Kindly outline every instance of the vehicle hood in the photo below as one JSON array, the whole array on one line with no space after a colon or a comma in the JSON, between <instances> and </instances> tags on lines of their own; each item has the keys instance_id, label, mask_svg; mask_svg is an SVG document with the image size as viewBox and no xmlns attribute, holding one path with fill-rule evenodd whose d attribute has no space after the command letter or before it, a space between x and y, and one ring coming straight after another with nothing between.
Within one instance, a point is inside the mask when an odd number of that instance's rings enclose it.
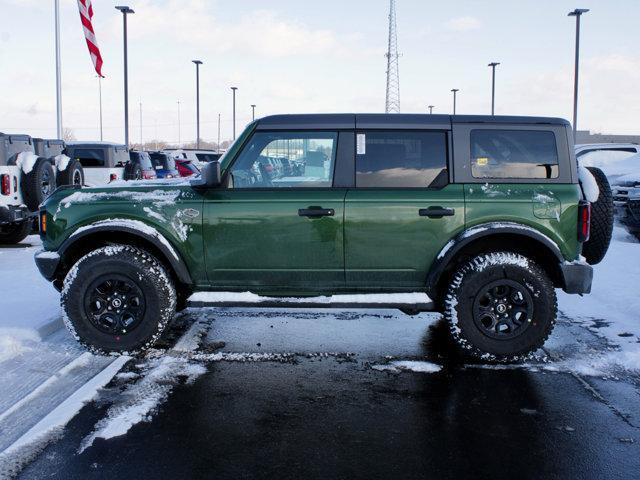
<instances>
[{"instance_id":1,"label":"vehicle hood","mask_svg":"<svg viewBox=\"0 0 640 480\"><path fill-rule=\"evenodd\" d=\"M48 211L58 211L69 208L76 204L92 204L109 202L128 203L133 205L146 204L152 204L156 207L160 207L173 205L180 199L186 200L197 197L188 179L174 178L165 179L134 181L115 181L106 186L77 188L58 188L42 205Z\"/></svg>"}]
</instances>

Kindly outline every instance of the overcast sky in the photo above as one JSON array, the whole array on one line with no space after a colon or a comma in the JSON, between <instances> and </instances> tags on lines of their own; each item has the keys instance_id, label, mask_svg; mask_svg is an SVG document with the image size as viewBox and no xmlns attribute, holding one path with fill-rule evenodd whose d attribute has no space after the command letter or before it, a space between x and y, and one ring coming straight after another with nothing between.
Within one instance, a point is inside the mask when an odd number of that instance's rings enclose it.
<instances>
[{"instance_id":1,"label":"overcast sky","mask_svg":"<svg viewBox=\"0 0 640 480\"><path fill-rule=\"evenodd\" d=\"M129 18L130 123L132 143L140 140L139 101L143 109L143 137L178 142L178 100L181 112L181 141L192 141L195 136L195 67L190 60L201 58L201 137L216 140L218 112L222 114L222 138L231 137L231 85L238 86L238 129L250 121L250 104L257 103L257 115L296 112L380 112L384 110L388 0L130 0L128 4L137 12ZM401 107L403 112L425 112L431 103L437 113L451 113L451 88L459 88L458 113L481 114L490 112L490 61L502 62L497 71L497 114L572 116L572 103L575 21L565 15L575 7L592 9L583 17L580 128L607 133L640 134L640 0L460 0L397 0L400 64ZM0 131L28 133L35 136L55 137L55 85L53 0L0 0ZM64 126L72 129L78 139L98 139L98 86L82 32L76 0L61 0L63 103ZM104 60L103 99L105 140L123 141L122 44L122 17L113 7L126 0L94 0L94 26Z\"/></svg>"}]
</instances>

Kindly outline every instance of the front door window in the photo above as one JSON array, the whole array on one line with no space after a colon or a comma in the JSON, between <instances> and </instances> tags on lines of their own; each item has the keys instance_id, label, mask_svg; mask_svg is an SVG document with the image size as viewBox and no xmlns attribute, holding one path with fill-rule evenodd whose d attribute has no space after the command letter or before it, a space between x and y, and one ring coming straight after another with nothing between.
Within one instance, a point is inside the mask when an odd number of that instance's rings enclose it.
<instances>
[{"instance_id":1,"label":"front door window","mask_svg":"<svg viewBox=\"0 0 640 480\"><path fill-rule=\"evenodd\" d=\"M231 169L229 187L235 189L259 188L331 188L333 180L337 134L321 132L256 132Z\"/></svg>"}]
</instances>

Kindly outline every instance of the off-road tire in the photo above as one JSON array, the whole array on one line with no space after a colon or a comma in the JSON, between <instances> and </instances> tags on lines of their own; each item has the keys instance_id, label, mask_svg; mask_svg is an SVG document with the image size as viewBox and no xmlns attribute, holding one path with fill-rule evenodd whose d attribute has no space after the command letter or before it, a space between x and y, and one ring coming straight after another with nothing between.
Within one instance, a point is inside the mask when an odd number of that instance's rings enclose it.
<instances>
[{"instance_id":1,"label":"off-road tire","mask_svg":"<svg viewBox=\"0 0 640 480\"><path fill-rule=\"evenodd\" d=\"M18 222L0 226L0 245L13 245L19 243L31 233L32 229L32 223L29 219Z\"/></svg>"},{"instance_id":2,"label":"off-road tire","mask_svg":"<svg viewBox=\"0 0 640 480\"><path fill-rule=\"evenodd\" d=\"M82 186L84 185L84 172L81 163L77 160L70 160L67 166L64 170L58 172L56 179L57 186L77 185Z\"/></svg>"},{"instance_id":3,"label":"off-road tire","mask_svg":"<svg viewBox=\"0 0 640 480\"><path fill-rule=\"evenodd\" d=\"M525 359L542 346L550 334L555 324L557 312L557 300L553 284L543 270L531 260L519 254L508 252L494 252L479 255L460 267L453 276L445 298L444 314L454 340L464 352L476 358L505 362L511 362ZM506 281L521 287L531 303L532 314L521 324L527 327L515 337L504 339L492 338L482 330L474 316L476 298L485 287L493 283Z\"/></svg>"},{"instance_id":4,"label":"off-road tire","mask_svg":"<svg viewBox=\"0 0 640 480\"><path fill-rule=\"evenodd\" d=\"M583 244L582 254L588 263L592 265L600 263L604 257L609 247L611 241L614 221L614 210L613 197L610 185L606 176L603 171L595 167L585 167L590 171L597 183L599 190L599 196L597 201L591 204L591 222L590 237L588 241Z\"/></svg>"},{"instance_id":5,"label":"off-road tire","mask_svg":"<svg viewBox=\"0 0 640 480\"><path fill-rule=\"evenodd\" d=\"M106 354L111 353L136 354L152 346L160 336L166 326L174 317L176 306L176 292L170 277L160 262L146 251L131 246L117 245L103 247L89 253L80 259L69 271L64 281L61 298L65 324L73 336L87 348L96 353ZM126 333L104 333L90 317L91 300L94 285L114 276L132 282L142 293L145 308L138 324Z\"/></svg>"},{"instance_id":6,"label":"off-road tire","mask_svg":"<svg viewBox=\"0 0 640 480\"><path fill-rule=\"evenodd\" d=\"M48 159L42 158L38 158L30 172L22 175L21 184L21 189L24 203L32 212L38 210L39 206L55 188L55 174L54 167Z\"/></svg>"},{"instance_id":7,"label":"off-road tire","mask_svg":"<svg viewBox=\"0 0 640 480\"><path fill-rule=\"evenodd\" d=\"M124 171L124 180L138 180L142 179L142 167L137 163L132 163L130 162L126 164Z\"/></svg>"}]
</instances>

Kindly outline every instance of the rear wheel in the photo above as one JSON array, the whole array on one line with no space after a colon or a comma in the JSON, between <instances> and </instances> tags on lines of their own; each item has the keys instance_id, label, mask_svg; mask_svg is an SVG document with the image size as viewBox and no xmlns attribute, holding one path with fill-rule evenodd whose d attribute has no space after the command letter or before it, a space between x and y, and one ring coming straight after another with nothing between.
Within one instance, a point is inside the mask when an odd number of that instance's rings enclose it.
<instances>
[{"instance_id":1,"label":"rear wheel","mask_svg":"<svg viewBox=\"0 0 640 480\"><path fill-rule=\"evenodd\" d=\"M524 358L542 346L551 332L556 321L557 305L554 287L544 272L531 260L521 255L508 252L496 252L477 256L459 269L454 276L445 301L445 315L454 339L462 349L476 357L504 361L513 361Z\"/></svg>"},{"instance_id":2,"label":"rear wheel","mask_svg":"<svg viewBox=\"0 0 640 480\"><path fill-rule=\"evenodd\" d=\"M25 238L31 233L32 227L30 220L24 220L20 222L0 225L0 244L7 245L17 244Z\"/></svg>"},{"instance_id":3,"label":"rear wheel","mask_svg":"<svg viewBox=\"0 0 640 480\"><path fill-rule=\"evenodd\" d=\"M175 313L176 303L176 292L168 274L158 260L145 251L129 246L106 246L98 249L86 255L74 265L65 278L61 299L65 322L74 337L91 350L101 353L135 353L153 345Z\"/></svg>"}]
</instances>

